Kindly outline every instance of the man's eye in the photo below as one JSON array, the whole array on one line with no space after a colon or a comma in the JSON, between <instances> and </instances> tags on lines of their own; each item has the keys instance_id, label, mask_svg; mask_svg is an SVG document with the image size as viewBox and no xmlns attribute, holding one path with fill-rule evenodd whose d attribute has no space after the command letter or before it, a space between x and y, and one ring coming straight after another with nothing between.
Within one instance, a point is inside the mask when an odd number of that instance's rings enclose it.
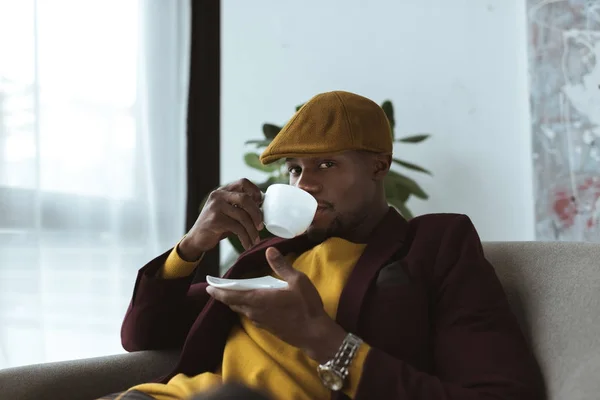
<instances>
[{"instance_id":1,"label":"man's eye","mask_svg":"<svg viewBox=\"0 0 600 400\"><path fill-rule=\"evenodd\" d=\"M300 168L298 167L290 167L289 166L288 171L291 175L296 175L300 173Z\"/></svg>"},{"instance_id":2,"label":"man's eye","mask_svg":"<svg viewBox=\"0 0 600 400\"><path fill-rule=\"evenodd\" d=\"M330 168L334 166L335 165L334 163L330 161L325 161L327 162L322 162L319 167L319 168L324 169Z\"/></svg>"}]
</instances>

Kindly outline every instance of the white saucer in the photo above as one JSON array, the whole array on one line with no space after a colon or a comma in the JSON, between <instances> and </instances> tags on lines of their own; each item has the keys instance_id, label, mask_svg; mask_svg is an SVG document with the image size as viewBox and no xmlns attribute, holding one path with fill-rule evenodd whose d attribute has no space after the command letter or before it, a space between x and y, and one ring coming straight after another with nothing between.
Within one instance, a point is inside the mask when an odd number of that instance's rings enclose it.
<instances>
[{"instance_id":1,"label":"white saucer","mask_svg":"<svg viewBox=\"0 0 600 400\"><path fill-rule=\"evenodd\" d=\"M258 289L284 289L288 287L287 282L278 279L271 276L264 276L259 278L243 279L227 279L219 278L208 275L206 277L207 284L217 288L230 290L243 291Z\"/></svg>"}]
</instances>

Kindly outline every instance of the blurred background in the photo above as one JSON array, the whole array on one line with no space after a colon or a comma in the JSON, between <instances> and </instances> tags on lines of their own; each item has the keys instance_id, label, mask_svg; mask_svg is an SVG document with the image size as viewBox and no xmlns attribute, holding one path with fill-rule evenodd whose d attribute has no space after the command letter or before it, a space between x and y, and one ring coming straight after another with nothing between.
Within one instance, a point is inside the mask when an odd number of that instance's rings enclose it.
<instances>
[{"instance_id":1,"label":"blurred background","mask_svg":"<svg viewBox=\"0 0 600 400\"><path fill-rule=\"evenodd\" d=\"M149 260L172 247L195 221L205 196L217 186L245 177L261 185L286 178L284 173L257 165L254 158L304 101L325 90L348 90L365 96L384 106L394 126L397 181L392 182L390 201L408 217L437 211L469 214L484 241L600 241L600 2L587 0L308 0L301 2L222 0L0 0L0 368L120 353L120 325L131 296L137 271ZM235 243L225 242L206 259L212 274L225 271L236 255Z\"/></svg>"}]
</instances>

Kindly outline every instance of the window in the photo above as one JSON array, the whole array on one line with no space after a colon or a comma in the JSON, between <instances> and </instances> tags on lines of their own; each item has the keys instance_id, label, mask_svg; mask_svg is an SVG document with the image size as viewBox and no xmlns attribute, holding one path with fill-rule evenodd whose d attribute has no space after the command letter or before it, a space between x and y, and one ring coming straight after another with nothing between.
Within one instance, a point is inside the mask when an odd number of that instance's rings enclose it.
<instances>
[{"instance_id":1,"label":"window","mask_svg":"<svg viewBox=\"0 0 600 400\"><path fill-rule=\"evenodd\" d=\"M27 1L0 0L0 367L86 357L121 352L119 329L131 294L136 273L143 264L173 244L182 232L184 205L184 122L187 85L185 70L188 5L177 2L75 0ZM164 140L165 131L169 131L169 141Z\"/></svg>"}]
</instances>

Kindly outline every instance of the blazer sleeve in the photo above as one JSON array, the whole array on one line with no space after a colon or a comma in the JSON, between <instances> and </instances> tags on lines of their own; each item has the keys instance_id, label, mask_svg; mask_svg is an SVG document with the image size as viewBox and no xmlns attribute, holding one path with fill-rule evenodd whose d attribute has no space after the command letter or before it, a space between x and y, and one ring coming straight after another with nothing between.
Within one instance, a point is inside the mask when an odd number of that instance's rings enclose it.
<instances>
[{"instance_id":1,"label":"blazer sleeve","mask_svg":"<svg viewBox=\"0 0 600 400\"><path fill-rule=\"evenodd\" d=\"M203 282L192 284L194 274L178 278L170 279L161 278L159 274L173 248L153 260L139 270L135 284L132 297L121 328L121 341L125 350L130 351L169 349L181 349L193 323L209 299L206 289L207 284Z\"/></svg>"},{"instance_id":2,"label":"blazer sleeve","mask_svg":"<svg viewBox=\"0 0 600 400\"><path fill-rule=\"evenodd\" d=\"M432 285L433 341L433 374L424 373L376 348L372 348L366 360L355 399L383 398L393 400L503 400L538 400L545 399L544 387L539 369L508 303L506 296L491 264L485 259L479 237L469 218L459 214L451 222L442 236L434 267L430 274Z\"/></svg>"}]
</instances>

